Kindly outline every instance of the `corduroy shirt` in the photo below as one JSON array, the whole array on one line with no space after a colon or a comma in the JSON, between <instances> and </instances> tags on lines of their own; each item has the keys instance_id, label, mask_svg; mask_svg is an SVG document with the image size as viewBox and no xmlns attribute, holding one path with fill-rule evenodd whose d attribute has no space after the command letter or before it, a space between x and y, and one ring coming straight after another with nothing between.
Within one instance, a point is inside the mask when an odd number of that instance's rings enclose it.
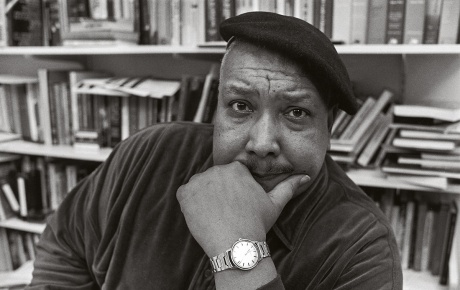
<instances>
[{"instance_id":1,"label":"corduroy shirt","mask_svg":"<svg viewBox=\"0 0 460 290\"><path fill-rule=\"evenodd\" d=\"M215 289L215 284L208 257L190 234L176 197L176 190L194 175L212 166L212 124L173 123L153 126L138 133L118 145L106 161L71 191L48 223L39 243L31 289ZM373 201L351 181L335 162L326 156L322 169L308 190L290 201L266 237L279 275L274 281L268 281L262 289L292 289L402 289L402 276L398 251L390 225Z\"/></svg>"}]
</instances>

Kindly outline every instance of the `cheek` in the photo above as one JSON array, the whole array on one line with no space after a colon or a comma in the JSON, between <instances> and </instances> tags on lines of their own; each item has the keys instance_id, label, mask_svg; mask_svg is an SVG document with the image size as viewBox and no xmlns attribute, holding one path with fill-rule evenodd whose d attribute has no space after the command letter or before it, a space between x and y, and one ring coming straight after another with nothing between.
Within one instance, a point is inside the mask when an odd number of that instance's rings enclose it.
<instances>
[{"instance_id":1,"label":"cheek","mask_svg":"<svg viewBox=\"0 0 460 290\"><path fill-rule=\"evenodd\" d=\"M306 172L313 178L318 173L322 166L329 142L327 130L321 130L319 131L300 136L290 136L290 139L287 138L284 140L292 140L285 145L290 149L284 151L288 158L294 166L296 170Z\"/></svg>"},{"instance_id":2,"label":"cheek","mask_svg":"<svg viewBox=\"0 0 460 290\"><path fill-rule=\"evenodd\" d=\"M235 126L224 121L216 119L214 127L213 146L213 156L214 164L217 165L227 164L233 162L239 153L244 152L246 142L245 141L246 139L243 128Z\"/></svg>"}]
</instances>

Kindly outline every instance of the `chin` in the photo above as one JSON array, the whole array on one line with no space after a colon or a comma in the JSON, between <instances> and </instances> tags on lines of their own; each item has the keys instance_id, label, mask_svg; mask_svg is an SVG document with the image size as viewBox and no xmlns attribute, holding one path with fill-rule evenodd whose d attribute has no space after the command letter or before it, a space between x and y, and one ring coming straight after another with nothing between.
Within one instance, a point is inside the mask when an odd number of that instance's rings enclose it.
<instances>
[{"instance_id":1,"label":"chin","mask_svg":"<svg viewBox=\"0 0 460 290\"><path fill-rule=\"evenodd\" d=\"M275 188L277 184L278 184L286 178L287 177L279 177L281 176L270 178L261 178L254 176L254 178L261 186L265 191L265 192L269 192Z\"/></svg>"}]
</instances>

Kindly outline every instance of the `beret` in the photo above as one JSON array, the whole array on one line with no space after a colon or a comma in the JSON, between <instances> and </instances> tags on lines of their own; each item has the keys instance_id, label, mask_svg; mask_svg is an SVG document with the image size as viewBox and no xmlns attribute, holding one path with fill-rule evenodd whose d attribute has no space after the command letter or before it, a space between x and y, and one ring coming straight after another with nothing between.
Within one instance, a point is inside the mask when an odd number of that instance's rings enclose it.
<instances>
[{"instance_id":1,"label":"beret","mask_svg":"<svg viewBox=\"0 0 460 290\"><path fill-rule=\"evenodd\" d=\"M267 12L257 12L244 13L224 20L220 25L220 33L223 38L227 42L234 37L279 53L296 62L304 69L320 92L327 88L332 91L332 101L338 104L339 108L350 114L355 114L358 109L358 105L353 93L352 86L348 73L334 46L327 36L312 25L298 18Z\"/></svg>"}]
</instances>

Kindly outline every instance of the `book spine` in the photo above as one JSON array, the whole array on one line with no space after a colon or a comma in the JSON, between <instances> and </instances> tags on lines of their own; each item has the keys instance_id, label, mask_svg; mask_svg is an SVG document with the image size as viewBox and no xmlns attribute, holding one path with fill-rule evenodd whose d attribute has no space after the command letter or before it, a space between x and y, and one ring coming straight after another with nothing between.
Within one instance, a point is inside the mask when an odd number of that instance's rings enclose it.
<instances>
[{"instance_id":1,"label":"book spine","mask_svg":"<svg viewBox=\"0 0 460 290\"><path fill-rule=\"evenodd\" d=\"M138 131L138 97L136 96L130 96L129 99L129 135L132 135Z\"/></svg>"},{"instance_id":2,"label":"book spine","mask_svg":"<svg viewBox=\"0 0 460 290\"><path fill-rule=\"evenodd\" d=\"M384 44L386 40L387 12L388 14L388 4L387 0L370 0L369 5L368 21L367 40L367 44Z\"/></svg>"},{"instance_id":3,"label":"book spine","mask_svg":"<svg viewBox=\"0 0 460 290\"><path fill-rule=\"evenodd\" d=\"M113 147L117 144L122 140L121 135L121 98L119 97L110 97L109 99L110 117L110 146Z\"/></svg>"},{"instance_id":4,"label":"book spine","mask_svg":"<svg viewBox=\"0 0 460 290\"><path fill-rule=\"evenodd\" d=\"M367 31L368 5L368 0L353 0L352 5L352 13L351 36L351 43L358 44L364 44L367 42L366 37Z\"/></svg>"},{"instance_id":5,"label":"book spine","mask_svg":"<svg viewBox=\"0 0 460 290\"><path fill-rule=\"evenodd\" d=\"M181 10L181 0L171 0L171 45L179 45L182 43L181 38L182 23Z\"/></svg>"},{"instance_id":6,"label":"book spine","mask_svg":"<svg viewBox=\"0 0 460 290\"><path fill-rule=\"evenodd\" d=\"M45 145L50 145L54 143L52 143L51 122L50 103L48 81L48 73L46 69L38 69L38 75L40 92L39 97L40 95L40 103L39 101L40 113L39 115L40 119L40 125L42 129L43 141Z\"/></svg>"},{"instance_id":7,"label":"book spine","mask_svg":"<svg viewBox=\"0 0 460 290\"><path fill-rule=\"evenodd\" d=\"M459 27L460 11L460 2L457 0L443 0L443 4L439 30L439 35L438 44L455 44L457 41L457 36Z\"/></svg>"},{"instance_id":8,"label":"book spine","mask_svg":"<svg viewBox=\"0 0 460 290\"><path fill-rule=\"evenodd\" d=\"M424 29L424 33L423 44L437 44L438 40L440 22L442 7L443 0L433 0L427 1Z\"/></svg>"},{"instance_id":9,"label":"book spine","mask_svg":"<svg viewBox=\"0 0 460 290\"><path fill-rule=\"evenodd\" d=\"M8 41L7 16L5 11L6 5L7 0L0 0L0 47L3 47L8 46Z\"/></svg>"},{"instance_id":10,"label":"book spine","mask_svg":"<svg viewBox=\"0 0 460 290\"><path fill-rule=\"evenodd\" d=\"M18 0L10 12L11 16L11 46L42 46L44 42L43 37L42 3L42 0L39 1L35 0Z\"/></svg>"},{"instance_id":11,"label":"book spine","mask_svg":"<svg viewBox=\"0 0 460 290\"><path fill-rule=\"evenodd\" d=\"M405 14L405 0L389 0L387 23L386 36L386 43L391 44L399 44L403 43L404 16Z\"/></svg>"},{"instance_id":12,"label":"book spine","mask_svg":"<svg viewBox=\"0 0 460 290\"><path fill-rule=\"evenodd\" d=\"M405 44L419 44L423 43L423 35L425 15L425 7L426 5L425 0L407 0L405 15L404 34L403 38Z\"/></svg>"},{"instance_id":13,"label":"book spine","mask_svg":"<svg viewBox=\"0 0 460 290\"><path fill-rule=\"evenodd\" d=\"M350 42L352 13L352 0L335 0L333 7L332 36L332 40L340 43L349 44Z\"/></svg>"},{"instance_id":14,"label":"book spine","mask_svg":"<svg viewBox=\"0 0 460 290\"><path fill-rule=\"evenodd\" d=\"M205 17L206 21L205 36L205 40L209 42L213 41L217 41L221 40L218 29L218 26L220 22L220 15L219 11L220 11L218 3L220 3L216 0L206 0L206 13Z\"/></svg>"}]
</instances>

